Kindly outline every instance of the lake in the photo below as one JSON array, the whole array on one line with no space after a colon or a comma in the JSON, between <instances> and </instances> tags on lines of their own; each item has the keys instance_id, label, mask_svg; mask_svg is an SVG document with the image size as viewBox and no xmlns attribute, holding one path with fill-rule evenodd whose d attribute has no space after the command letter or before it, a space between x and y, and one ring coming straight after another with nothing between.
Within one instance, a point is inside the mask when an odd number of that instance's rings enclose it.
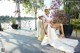
<instances>
[{"instance_id":1,"label":"lake","mask_svg":"<svg viewBox=\"0 0 80 53\"><path fill-rule=\"evenodd\" d=\"M33 19L29 20L21 20L21 29L30 30L30 29L33 30L35 29L35 20ZM7 29L11 29L12 27L11 28L12 22L11 21L9 22L5 22L1 23L2 28ZM18 21L15 22L18 24Z\"/></svg>"}]
</instances>

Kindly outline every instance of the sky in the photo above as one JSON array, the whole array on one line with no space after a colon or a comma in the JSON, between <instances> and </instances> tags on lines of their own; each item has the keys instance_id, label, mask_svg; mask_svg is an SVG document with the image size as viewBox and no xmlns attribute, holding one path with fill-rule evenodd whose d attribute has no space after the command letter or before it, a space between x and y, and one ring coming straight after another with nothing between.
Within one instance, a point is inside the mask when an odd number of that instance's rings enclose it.
<instances>
[{"instance_id":1,"label":"sky","mask_svg":"<svg viewBox=\"0 0 80 53\"><path fill-rule=\"evenodd\" d=\"M0 1L0 16L4 15L8 15L13 16L14 13L13 13L15 10L15 4L11 2L7 1Z\"/></svg>"},{"instance_id":2,"label":"sky","mask_svg":"<svg viewBox=\"0 0 80 53\"><path fill-rule=\"evenodd\" d=\"M0 2L0 16L14 16L16 14L14 13L16 9L16 5L13 1L9 0L11 1L4 0L6 1L3 0L1 1ZM21 15L23 17L28 16L32 16L30 15L25 13L25 11L23 11L23 9L22 5L20 5Z\"/></svg>"}]
</instances>

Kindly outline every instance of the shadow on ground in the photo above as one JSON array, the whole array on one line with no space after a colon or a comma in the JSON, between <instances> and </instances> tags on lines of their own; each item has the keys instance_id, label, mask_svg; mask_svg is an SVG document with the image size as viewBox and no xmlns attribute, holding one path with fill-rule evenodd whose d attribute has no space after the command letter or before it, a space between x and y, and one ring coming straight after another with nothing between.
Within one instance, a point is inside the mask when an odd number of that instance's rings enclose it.
<instances>
[{"instance_id":1,"label":"shadow on ground","mask_svg":"<svg viewBox=\"0 0 80 53\"><path fill-rule=\"evenodd\" d=\"M20 34L22 32L14 33L14 32L8 32L8 31L4 31L4 32L0 33L0 37L1 37L1 39L5 39L5 41L7 44L12 44L13 45L11 48L10 51L6 51L6 53L53 53L53 52L57 53L57 51L55 49L53 49L53 47L50 47L50 46L44 46L44 47L40 45L40 41L37 40L37 38L33 34L32 35L29 35L29 34L24 34L22 35L22 34ZM5 45L5 43L3 43ZM6 47L8 47L7 45ZM15 44L15 47L14 47ZM6 50L8 50L6 49ZM16 31L15 31L16 32ZM6 35L6 36L5 35ZM32 35L33 35L33 36Z\"/></svg>"}]
</instances>

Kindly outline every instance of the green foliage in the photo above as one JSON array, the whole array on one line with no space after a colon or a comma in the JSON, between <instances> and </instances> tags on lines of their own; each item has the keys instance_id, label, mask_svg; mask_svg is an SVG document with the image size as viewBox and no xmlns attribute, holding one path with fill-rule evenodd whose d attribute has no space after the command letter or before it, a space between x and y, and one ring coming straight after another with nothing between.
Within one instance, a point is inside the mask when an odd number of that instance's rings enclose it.
<instances>
[{"instance_id":1,"label":"green foliage","mask_svg":"<svg viewBox=\"0 0 80 53\"><path fill-rule=\"evenodd\" d=\"M10 20L10 16L0 16L0 23L7 22L11 21Z\"/></svg>"},{"instance_id":2,"label":"green foliage","mask_svg":"<svg viewBox=\"0 0 80 53\"><path fill-rule=\"evenodd\" d=\"M37 9L41 9L42 8L44 4L44 0L19 0L21 4L22 4L24 9L26 13L34 13L35 9L37 12ZM14 0L14 1L15 1L16 0Z\"/></svg>"},{"instance_id":3,"label":"green foliage","mask_svg":"<svg viewBox=\"0 0 80 53\"><path fill-rule=\"evenodd\" d=\"M22 4L23 4L24 10L25 8L27 12L31 10L29 9L32 9L32 6L29 0L24 0Z\"/></svg>"},{"instance_id":4,"label":"green foliage","mask_svg":"<svg viewBox=\"0 0 80 53\"><path fill-rule=\"evenodd\" d=\"M64 5L64 10L66 13L67 14L66 17L68 19L68 23L70 23L70 19L73 18L79 18L80 9L79 11L80 7L80 6L79 2L76 1L80 1L80 0L62 0L65 2ZM71 1L71 2L70 3L70 1Z\"/></svg>"},{"instance_id":5,"label":"green foliage","mask_svg":"<svg viewBox=\"0 0 80 53\"><path fill-rule=\"evenodd\" d=\"M12 18L12 23L15 24L16 24L16 18Z\"/></svg>"},{"instance_id":6,"label":"green foliage","mask_svg":"<svg viewBox=\"0 0 80 53\"><path fill-rule=\"evenodd\" d=\"M71 19L71 22L70 23L74 25L74 29L80 29L80 18L78 19Z\"/></svg>"}]
</instances>

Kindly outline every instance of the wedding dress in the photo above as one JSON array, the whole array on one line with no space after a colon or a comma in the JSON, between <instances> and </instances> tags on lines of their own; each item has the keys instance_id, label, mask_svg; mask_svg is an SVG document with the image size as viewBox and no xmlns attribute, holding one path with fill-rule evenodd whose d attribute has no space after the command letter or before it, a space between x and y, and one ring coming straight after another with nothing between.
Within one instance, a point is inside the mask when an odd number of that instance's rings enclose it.
<instances>
[{"instance_id":1,"label":"wedding dress","mask_svg":"<svg viewBox=\"0 0 80 53\"><path fill-rule=\"evenodd\" d=\"M45 36L41 44L41 45L45 45L49 44L55 48L60 50L63 51L70 53L74 53L75 51L75 47L79 44L78 40L74 39L66 38L60 38L58 34L57 36L55 29L50 27L49 23L48 25L47 32L48 30L47 37L45 34Z\"/></svg>"}]
</instances>

